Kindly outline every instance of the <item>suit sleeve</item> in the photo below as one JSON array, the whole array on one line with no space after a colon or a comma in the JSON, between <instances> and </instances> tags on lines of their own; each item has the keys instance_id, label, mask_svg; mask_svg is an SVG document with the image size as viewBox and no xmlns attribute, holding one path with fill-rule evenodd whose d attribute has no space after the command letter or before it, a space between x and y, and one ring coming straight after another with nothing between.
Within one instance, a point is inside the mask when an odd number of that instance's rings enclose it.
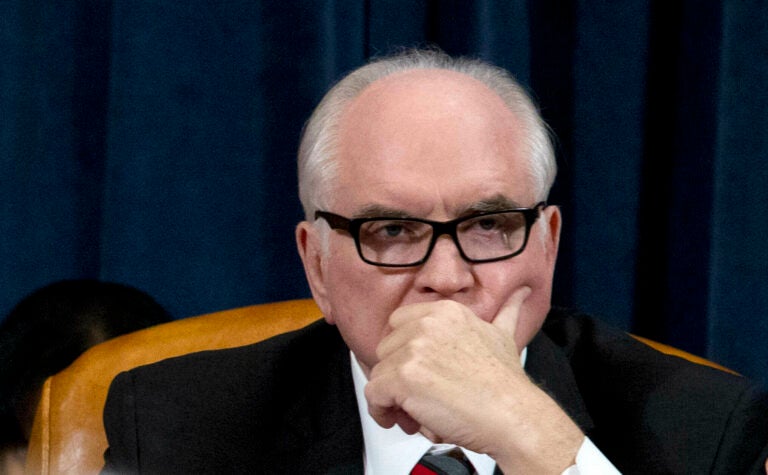
<instances>
[{"instance_id":1,"label":"suit sleeve","mask_svg":"<svg viewBox=\"0 0 768 475\"><path fill-rule=\"evenodd\" d=\"M768 394L765 390L749 385L745 390L730 415L727 427L723 434L715 463L713 473L733 473L734 467L744 467L742 470L752 467L747 473L765 475L765 461L768 456Z\"/></svg>"},{"instance_id":2,"label":"suit sleeve","mask_svg":"<svg viewBox=\"0 0 768 475\"><path fill-rule=\"evenodd\" d=\"M136 422L135 395L132 374L125 372L118 375L111 384L104 409L103 418L107 439L108 447L104 454L105 464L102 474L106 475L123 474L134 474L139 473L138 458L138 435Z\"/></svg>"}]
</instances>

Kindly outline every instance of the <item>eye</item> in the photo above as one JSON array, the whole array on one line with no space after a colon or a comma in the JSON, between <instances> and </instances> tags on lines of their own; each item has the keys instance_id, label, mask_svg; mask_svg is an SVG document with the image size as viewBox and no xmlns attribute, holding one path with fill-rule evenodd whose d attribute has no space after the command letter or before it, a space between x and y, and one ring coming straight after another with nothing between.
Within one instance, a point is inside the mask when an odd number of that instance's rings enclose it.
<instances>
[{"instance_id":1,"label":"eye","mask_svg":"<svg viewBox=\"0 0 768 475\"><path fill-rule=\"evenodd\" d=\"M522 214L513 212L501 212L495 214L479 216L468 220L458 229L462 232L491 233L498 233L507 234L515 232L525 226L524 218Z\"/></svg>"},{"instance_id":2,"label":"eye","mask_svg":"<svg viewBox=\"0 0 768 475\"><path fill-rule=\"evenodd\" d=\"M388 237L396 237L401 234L404 230L403 226L399 224L389 224L381 227L381 231Z\"/></svg>"},{"instance_id":3,"label":"eye","mask_svg":"<svg viewBox=\"0 0 768 475\"><path fill-rule=\"evenodd\" d=\"M462 223L464 226L460 226L460 230L465 232L468 231L472 231L477 232L482 231L484 232L497 230L502 224L502 218L497 215L490 215L486 216L479 216Z\"/></svg>"},{"instance_id":4,"label":"eye","mask_svg":"<svg viewBox=\"0 0 768 475\"><path fill-rule=\"evenodd\" d=\"M429 226L418 222L406 220L395 220L383 219L381 220L374 220L367 223L361 228L361 238L368 239L373 239L382 241L401 242L417 240L421 239L428 235L430 230Z\"/></svg>"},{"instance_id":5,"label":"eye","mask_svg":"<svg viewBox=\"0 0 768 475\"><path fill-rule=\"evenodd\" d=\"M491 230L497 227L498 223L494 217L484 217L477 220L475 224L483 230Z\"/></svg>"},{"instance_id":6,"label":"eye","mask_svg":"<svg viewBox=\"0 0 768 475\"><path fill-rule=\"evenodd\" d=\"M388 220L376 220L368 223L363 229L367 235L380 239L395 238L403 236L411 232L407 222Z\"/></svg>"}]
</instances>

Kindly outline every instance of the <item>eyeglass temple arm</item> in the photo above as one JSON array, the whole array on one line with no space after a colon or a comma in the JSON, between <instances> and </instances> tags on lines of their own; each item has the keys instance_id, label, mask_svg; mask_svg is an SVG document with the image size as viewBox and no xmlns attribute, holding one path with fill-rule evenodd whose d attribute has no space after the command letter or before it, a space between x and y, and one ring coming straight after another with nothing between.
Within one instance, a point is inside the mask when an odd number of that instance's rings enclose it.
<instances>
[{"instance_id":1,"label":"eyeglass temple arm","mask_svg":"<svg viewBox=\"0 0 768 475\"><path fill-rule=\"evenodd\" d=\"M316 211L315 215L315 219L322 218L326 220L332 229L339 229L349 231L351 221L348 219L339 215L333 213L322 211Z\"/></svg>"}]
</instances>

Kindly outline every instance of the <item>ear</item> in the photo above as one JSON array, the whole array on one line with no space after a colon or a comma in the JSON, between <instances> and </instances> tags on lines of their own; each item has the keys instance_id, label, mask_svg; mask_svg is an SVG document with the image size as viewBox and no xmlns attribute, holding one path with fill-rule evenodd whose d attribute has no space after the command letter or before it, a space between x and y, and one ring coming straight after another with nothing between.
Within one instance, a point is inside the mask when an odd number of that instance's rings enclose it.
<instances>
[{"instance_id":1,"label":"ear","mask_svg":"<svg viewBox=\"0 0 768 475\"><path fill-rule=\"evenodd\" d=\"M302 221L296 227L295 234L298 251L302 261L308 283L314 299L327 321L332 324L330 305L327 296L327 290L325 284L323 268L323 255L321 243L321 238L317 229L310 223L306 221Z\"/></svg>"},{"instance_id":2,"label":"ear","mask_svg":"<svg viewBox=\"0 0 768 475\"><path fill-rule=\"evenodd\" d=\"M544 219L547 224L549 233L546 239L546 246L548 258L553 264L556 260L559 248L560 234L562 227L562 216L559 207L552 205L544 209L542 218Z\"/></svg>"}]
</instances>

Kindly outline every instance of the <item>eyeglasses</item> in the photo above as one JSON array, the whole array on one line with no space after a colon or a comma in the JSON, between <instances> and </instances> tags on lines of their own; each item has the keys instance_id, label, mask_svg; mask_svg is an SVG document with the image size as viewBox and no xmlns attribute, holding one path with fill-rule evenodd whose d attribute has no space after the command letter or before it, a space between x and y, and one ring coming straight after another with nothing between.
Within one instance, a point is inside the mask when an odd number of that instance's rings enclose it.
<instances>
[{"instance_id":1,"label":"eyeglasses","mask_svg":"<svg viewBox=\"0 0 768 475\"><path fill-rule=\"evenodd\" d=\"M353 237L359 255L364 262L372 265L388 267L406 267L422 265L428 259L438 238L445 234L449 235L457 247L462 258L471 263L493 262L513 257L523 252L526 246L532 226L540 215L540 210L548 206L544 201L531 208L520 208L475 214L444 222L439 222L415 218L399 218L377 217L351 219L325 211L316 211L314 219L325 219L332 229L346 231Z\"/></svg>"}]
</instances>

